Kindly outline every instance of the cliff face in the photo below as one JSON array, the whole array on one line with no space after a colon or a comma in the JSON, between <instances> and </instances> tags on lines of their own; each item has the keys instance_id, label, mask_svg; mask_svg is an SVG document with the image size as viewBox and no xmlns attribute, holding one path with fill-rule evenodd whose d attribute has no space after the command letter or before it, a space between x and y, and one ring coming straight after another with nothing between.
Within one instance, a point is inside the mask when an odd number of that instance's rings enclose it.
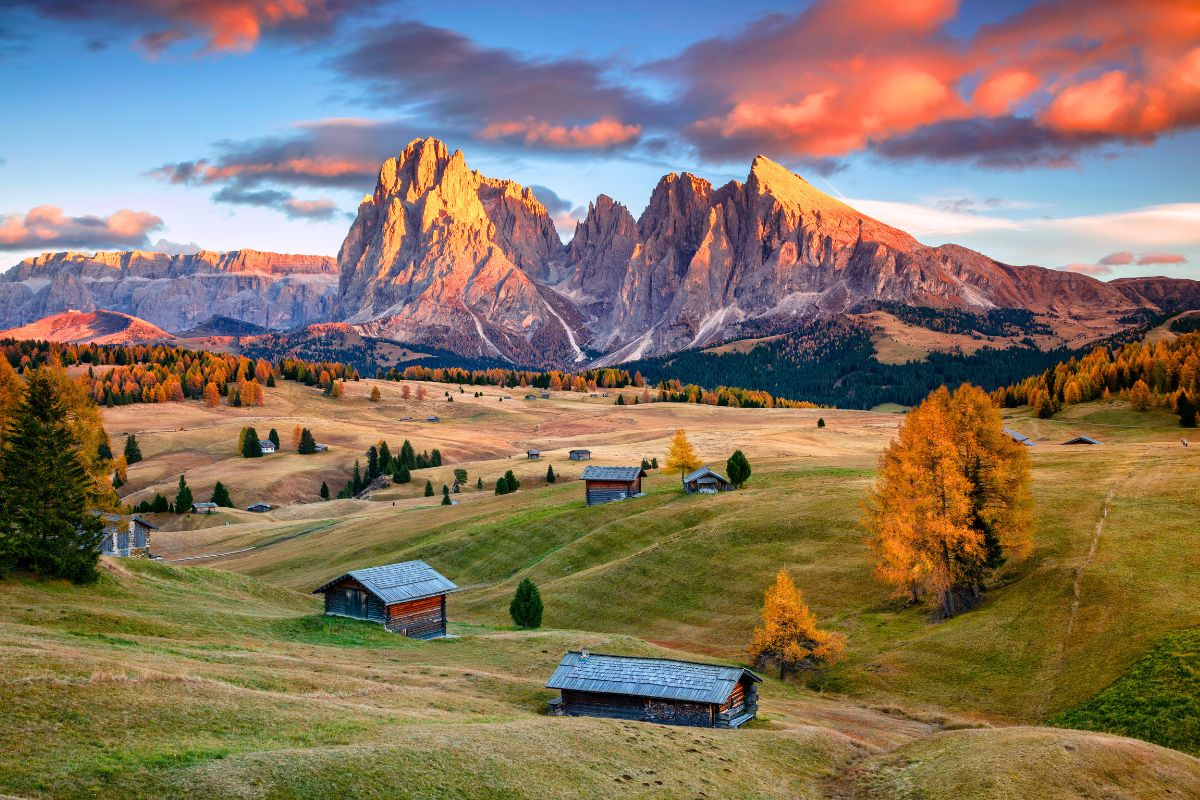
<instances>
[{"instance_id":1,"label":"cliff face","mask_svg":"<svg viewBox=\"0 0 1200 800\"><path fill-rule=\"evenodd\" d=\"M400 155L383 163L374 194L364 199L338 256L341 281L336 316L374 335L433 345L471 356L498 357L524 363L575 360L583 355L572 343L572 332L552 303L560 304L569 316L575 311L541 287L531 278L563 248L546 211L530 190L512 182L490 179L468 169L461 151L450 154L442 141L427 139L412 141Z\"/></svg>"},{"instance_id":2,"label":"cliff face","mask_svg":"<svg viewBox=\"0 0 1200 800\"><path fill-rule=\"evenodd\" d=\"M221 253L204 251L190 255L170 255L137 251L95 253L50 253L23 261L0 277L0 327L11 328L72 309L86 312L105 310L129 314L172 332L188 329L215 316L223 316L273 329L291 329L329 318L337 292L336 262L329 257L265 253L243 250Z\"/></svg>"}]
</instances>

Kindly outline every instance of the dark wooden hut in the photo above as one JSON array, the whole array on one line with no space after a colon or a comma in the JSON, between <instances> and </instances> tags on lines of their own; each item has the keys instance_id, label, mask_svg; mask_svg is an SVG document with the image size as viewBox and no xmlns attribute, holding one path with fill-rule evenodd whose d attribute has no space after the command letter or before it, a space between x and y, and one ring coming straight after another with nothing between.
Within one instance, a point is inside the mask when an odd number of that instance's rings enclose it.
<instances>
[{"instance_id":1,"label":"dark wooden hut","mask_svg":"<svg viewBox=\"0 0 1200 800\"><path fill-rule=\"evenodd\" d=\"M755 717L757 709L757 684L763 680L749 669L675 660L606 655L572 651L565 655L546 686L562 693L550 704L556 714L571 716L597 716L665 724L707 727L737 728Z\"/></svg>"},{"instance_id":2,"label":"dark wooden hut","mask_svg":"<svg viewBox=\"0 0 1200 800\"><path fill-rule=\"evenodd\" d=\"M389 630L412 638L427 639L444 636L446 632L446 595L459 587L424 562L418 560L351 571L315 589L313 593L323 593L325 600L325 614L368 620L382 624Z\"/></svg>"},{"instance_id":3,"label":"dark wooden hut","mask_svg":"<svg viewBox=\"0 0 1200 800\"><path fill-rule=\"evenodd\" d=\"M684 488L687 493L701 493L710 494L722 491L729 491L735 488L725 477L706 467L701 468L687 475L682 478Z\"/></svg>"},{"instance_id":4,"label":"dark wooden hut","mask_svg":"<svg viewBox=\"0 0 1200 800\"><path fill-rule=\"evenodd\" d=\"M589 506L626 499L642 493L641 479L647 475L640 467L609 467L588 465L581 474L581 478L585 483L586 504Z\"/></svg>"},{"instance_id":5,"label":"dark wooden hut","mask_svg":"<svg viewBox=\"0 0 1200 800\"><path fill-rule=\"evenodd\" d=\"M569 456L570 460L576 461L591 460L591 451L587 449L573 449L569 451Z\"/></svg>"}]
</instances>

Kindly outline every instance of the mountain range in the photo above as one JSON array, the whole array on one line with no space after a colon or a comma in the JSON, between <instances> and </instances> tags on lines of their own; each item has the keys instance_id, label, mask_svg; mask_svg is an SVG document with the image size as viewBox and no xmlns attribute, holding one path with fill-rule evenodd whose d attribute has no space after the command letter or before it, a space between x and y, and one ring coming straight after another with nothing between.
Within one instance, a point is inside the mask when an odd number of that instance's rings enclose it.
<instances>
[{"instance_id":1,"label":"mountain range","mask_svg":"<svg viewBox=\"0 0 1200 800\"><path fill-rule=\"evenodd\" d=\"M696 175L672 173L661 178L640 217L605 194L595 198L568 244L561 243L547 209L527 186L482 175L435 138L417 139L382 164L374 192L363 199L336 259L240 251L174 256L144 252L47 254L23 261L0 278L0 325L13 328L62 311L116 310L177 334L220 316L278 332L325 322L345 323L359 335L447 351L467 357L535 366L606 365L751 337L771 337L812 321L875 314L892 307L942 309L976 315L1018 312L1029 328L1013 335L1046 346L1083 344L1131 326L1154 314L1200 305L1200 282L1165 278L1137 278L1106 282L1084 275L1033 266L1010 266L958 245L926 246L905 232L854 210L763 155L754 159L746 179L716 187Z\"/></svg>"}]
</instances>

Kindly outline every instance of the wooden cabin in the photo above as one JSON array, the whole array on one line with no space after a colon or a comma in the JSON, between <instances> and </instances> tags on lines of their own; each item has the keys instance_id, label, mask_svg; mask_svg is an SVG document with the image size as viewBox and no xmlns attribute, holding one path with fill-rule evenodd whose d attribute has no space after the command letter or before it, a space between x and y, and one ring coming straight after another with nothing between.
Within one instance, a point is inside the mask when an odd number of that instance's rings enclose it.
<instances>
[{"instance_id":1,"label":"wooden cabin","mask_svg":"<svg viewBox=\"0 0 1200 800\"><path fill-rule=\"evenodd\" d=\"M531 449L526 451L527 459L532 460L538 460L541 458L541 454L540 450Z\"/></svg>"},{"instance_id":2,"label":"wooden cabin","mask_svg":"<svg viewBox=\"0 0 1200 800\"><path fill-rule=\"evenodd\" d=\"M247 511L258 513L265 513L270 511L271 507L268 503L260 501L247 507Z\"/></svg>"},{"instance_id":3,"label":"wooden cabin","mask_svg":"<svg viewBox=\"0 0 1200 800\"><path fill-rule=\"evenodd\" d=\"M426 639L437 638L446 635L446 595L457 590L457 586L424 562L418 560L351 571L313 590L324 595L326 615L347 617L377 622L389 630L411 638Z\"/></svg>"},{"instance_id":4,"label":"wooden cabin","mask_svg":"<svg viewBox=\"0 0 1200 800\"><path fill-rule=\"evenodd\" d=\"M1063 442L1063 445L1099 445L1103 443L1090 437L1086 436L1078 436Z\"/></svg>"},{"instance_id":5,"label":"wooden cabin","mask_svg":"<svg viewBox=\"0 0 1200 800\"><path fill-rule=\"evenodd\" d=\"M627 499L642 494L641 479L647 475L640 467L609 467L588 465L581 474L581 478L585 483L585 497L587 506Z\"/></svg>"},{"instance_id":6,"label":"wooden cabin","mask_svg":"<svg viewBox=\"0 0 1200 800\"><path fill-rule=\"evenodd\" d=\"M663 659L591 654L586 651L567 652L546 686L562 693L550 704L555 714L567 716L595 716L663 724L721 728L737 728L754 718L757 713L759 676L745 668Z\"/></svg>"},{"instance_id":7,"label":"wooden cabin","mask_svg":"<svg viewBox=\"0 0 1200 800\"><path fill-rule=\"evenodd\" d=\"M569 459L575 461L591 460L591 451L587 449L574 449L569 451Z\"/></svg>"},{"instance_id":8,"label":"wooden cabin","mask_svg":"<svg viewBox=\"0 0 1200 800\"><path fill-rule=\"evenodd\" d=\"M701 468L687 475L682 478L684 488L687 493L697 493L712 494L724 491L729 491L735 488L725 477L706 467Z\"/></svg>"},{"instance_id":9,"label":"wooden cabin","mask_svg":"<svg viewBox=\"0 0 1200 800\"><path fill-rule=\"evenodd\" d=\"M197 502L193 503L191 510L193 513L206 514L211 514L219 508L216 503L208 501L203 502Z\"/></svg>"}]
</instances>

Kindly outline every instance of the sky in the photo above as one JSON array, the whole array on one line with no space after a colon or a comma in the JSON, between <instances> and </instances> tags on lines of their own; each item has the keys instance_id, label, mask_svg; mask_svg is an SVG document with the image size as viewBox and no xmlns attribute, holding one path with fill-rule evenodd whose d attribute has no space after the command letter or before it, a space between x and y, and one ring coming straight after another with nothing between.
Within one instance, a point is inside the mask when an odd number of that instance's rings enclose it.
<instances>
[{"instance_id":1,"label":"sky","mask_svg":"<svg viewBox=\"0 0 1200 800\"><path fill-rule=\"evenodd\" d=\"M177 251L247 249L336 255L360 199L373 191L379 164L415 137L440 137L483 173L532 186L567 240L592 199L604 192L639 215L662 174L689 171L717 184L745 178L754 155L765 154L860 210L932 244L954 241L1008 263L1071 269L1104 279L1157 274L1200 279L1200 4L1192 0L1008 0L1001 2L850 0L799 3L614 0L601 4L476 0L437 4L366 0L0 0L0 266L47 250L148 249Z\"/></svg>"}]
</instances>

